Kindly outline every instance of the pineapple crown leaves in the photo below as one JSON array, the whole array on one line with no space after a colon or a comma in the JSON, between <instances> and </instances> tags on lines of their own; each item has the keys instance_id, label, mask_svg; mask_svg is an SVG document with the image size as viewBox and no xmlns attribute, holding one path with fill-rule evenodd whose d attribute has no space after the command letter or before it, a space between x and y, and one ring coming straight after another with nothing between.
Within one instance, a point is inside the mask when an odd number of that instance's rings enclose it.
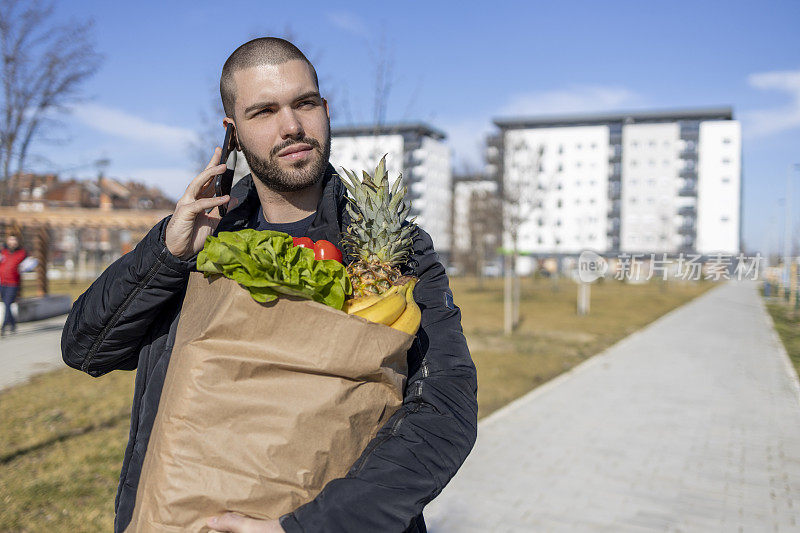
<instances>
[{"instance_id":1,"label":"pineapple crown leaves","mask_svg":"<svg viewBox=\"0 0 800 533\"><path fill-rule=\"evenodd\" d=\"M402 173L390 186L384 155L375 169L374 174L363 171L361 180L356 173L343 167L344 174L340 177L349 194L346 209L351 221L342 239L344 245L355 256L367 262L383 262L391 264L400 264L410 253L415 218L404 224L410 213L411 206L404 198L408 189L402 184Z\"/></svg>"}]
</instances>

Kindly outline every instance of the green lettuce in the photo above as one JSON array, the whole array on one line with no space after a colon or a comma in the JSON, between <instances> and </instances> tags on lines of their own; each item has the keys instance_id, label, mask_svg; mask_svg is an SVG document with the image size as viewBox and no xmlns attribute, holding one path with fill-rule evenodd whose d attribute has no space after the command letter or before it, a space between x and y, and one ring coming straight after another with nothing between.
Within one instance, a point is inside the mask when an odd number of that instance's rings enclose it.
<instances>
[{"instance_id":1,"label":"green lettuce","mask_svg":"<svg viewBox=\"0 0 800 533\"><path fill-rule=\"evenodd\" d=\"M281 294L310 299L341 310L346 297L352 293L352 286L344 266L336 260L315 260L313 250L302 247L294 247L292 237L285 233L267 230L244 229L236 232L221 232L216 236L207 237L203 250L197 255L197 270L205 273L205 277L219 274L235 281L249 291L254 300L264 303L274 300Z\"/></svg>"}]
</instances>

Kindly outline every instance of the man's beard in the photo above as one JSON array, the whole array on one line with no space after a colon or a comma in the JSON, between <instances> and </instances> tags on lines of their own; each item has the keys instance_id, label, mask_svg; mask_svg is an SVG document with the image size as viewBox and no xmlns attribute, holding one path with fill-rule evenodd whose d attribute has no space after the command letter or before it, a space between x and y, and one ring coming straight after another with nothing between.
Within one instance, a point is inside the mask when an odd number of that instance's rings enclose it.
<instances>
[{"instance_id":1,"label":"man's beard","mask_svg":"<svg viewBox=\"0 0 800 533\"><path fill-rule=\"evenodd\" d=\"M250 168L252 174L271 190L278 192L290 192L303 190L316 184L321 180L329 161L331 146L331 136L329 132L323 149L319 141L313 138L305 136L299 140L288 140L280 145L273 148L268 159L261 158L249 150L240 142L240 147ZM302 160L292 164L293 169L287 170L282 169L277 159L279 152L293 145L303 143L312 147L312 162Z\"/></svg>"}]
</instances>

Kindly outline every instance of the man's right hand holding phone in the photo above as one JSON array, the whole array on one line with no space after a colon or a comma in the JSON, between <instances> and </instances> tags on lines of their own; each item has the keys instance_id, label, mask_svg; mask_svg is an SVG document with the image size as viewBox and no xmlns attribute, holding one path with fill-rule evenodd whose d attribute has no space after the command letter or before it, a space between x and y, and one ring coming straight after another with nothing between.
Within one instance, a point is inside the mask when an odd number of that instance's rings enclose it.
<instances>
[{"instance_id":1,"label":"man's right hand holding phone","mask_svg":"<svg viewBox=\"0 0 800 533\"><path fill-rule=\"evenodd\" d=\"M220 163L221 149L217 147L212 158L205 169L190 183L182 197L178 201L174 212L166 227L165 236L165 243L169 252L179 259L187 259L200 252L203 248L206 238L213 233L221 219L218 207L230 201L230 195L215 197L214 177L225 171L226 165ZM236 205L229 205L227 209L232 209ZM214 208L208 214L204 211Z\"/></svg>"}]
</instances>

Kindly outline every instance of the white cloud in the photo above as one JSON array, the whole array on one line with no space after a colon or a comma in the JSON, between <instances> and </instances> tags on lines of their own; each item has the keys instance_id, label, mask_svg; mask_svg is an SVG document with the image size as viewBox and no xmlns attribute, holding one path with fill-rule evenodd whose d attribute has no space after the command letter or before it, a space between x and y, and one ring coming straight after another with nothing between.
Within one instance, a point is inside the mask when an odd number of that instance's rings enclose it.
<instances>
[{"instance_id":1,"label":"white cloud","mask_svg":"<svg viewBox=\"0 0 800 533\"><path fill-rule=\"evenodd\" d=\"M785 106L769 109L756 110L742 113L742 117L744 124L743 130L748 137L755 137L764 136L800 127L800 70L795 71L777 71L751 74L748 78L749 85L757 89L766 90L780 91L786 94L790 100Z\"/></svg>"},{"instance_id":2,"label":"white cloud","mask_svg":"<svg viewBox=\"0 0 800 533\"><path fill-rule=\"evenodd\" d=\"M190 129L152 122L121 110L96 104L81 104L72 108L72 115L81 122L92 129L124 139L148 144L161 147L166 151L181 150L185 151L188 144L197 139L197 134Z\"/></svg>"},{"instance_id":3,"label":"white cloud","mask_svg":"<svg viewBox=\"0 0 800 533\"><path fill-rule=\"evenodd\" d=\"M455 164L454 171L459 172L465 166L479 171L482 161L482 148L486 135L495 130L492 120L496 118L579 113L602 112L626 110L644 107L646 102L642 97L631 91L622 87L591 85L573 85L562 89L516 94L490 114L463 119L444 125L443 129L447 132L449 145L453 148Z\"/></svg>"},{"instance_id":4,"label":"white cloud","mask_svg":"<svg viewBox=\"0 0 800 533\"><path fill-rule=\"evenodd\" d=\"M338 28L349 33L360 36L363 36L367 33L366 26L360 18L354 14L341 11L343 12L327 13L326 16L327 20L333 25Z\"/></svg>"},{"instance_id":5,"label":"white cloud","mask_svg":"<svg viewBox=\"0 0 800 533\"><path fill-rule=\"evenodd\" d=\"M331 12L326 14L326 17L329 22L336 27L342 30L355 35L363 37L368 34L367 26L360 17L348 12L341 11L339 12Z\"/></svg>"}]
</instances>

